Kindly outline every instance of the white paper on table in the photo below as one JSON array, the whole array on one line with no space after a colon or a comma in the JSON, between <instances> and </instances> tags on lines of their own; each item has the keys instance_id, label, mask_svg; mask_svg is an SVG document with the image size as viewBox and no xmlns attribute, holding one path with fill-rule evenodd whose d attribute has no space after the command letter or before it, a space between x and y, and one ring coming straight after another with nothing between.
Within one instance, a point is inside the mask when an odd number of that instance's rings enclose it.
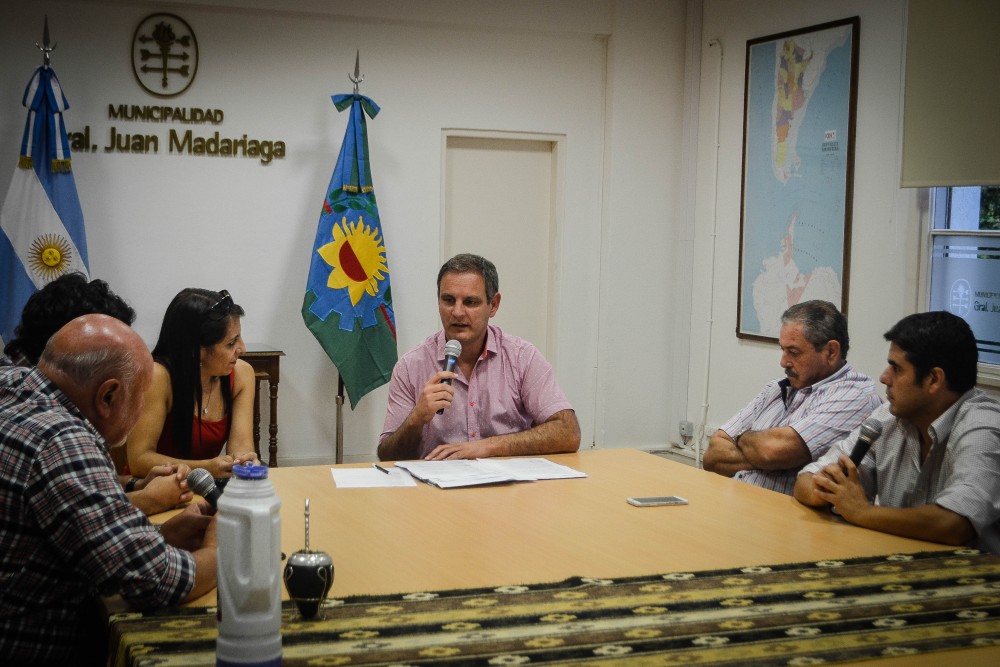
<instances>
[{"instance_id":1,"label":"white paper on table","mask_svg":"<svg viewBox=\"0 0 1000 667\"><path fill-rule=\"evenodd\" d=\"M546 479L562 479L588 477L584 473L543 458L515 458L513 459L490 459L427 461L402 461L397 463L398 467L404 468L417 478L441 488L450 488L511 482L535 481Z\"/></svg>"},{"instance_id":2,"label":"white paper on table","mask_svg":"<svg viewBox=\"0 0 1000 667\"><path fill-rule=\"evenodd\" d=\"M392 487L416 487L416 482L410 474L401 468L387 467L388 474L372 467L370 468L331 468L332 475L337 488L369 488Z\"/></svg>"},{"instance_id":3,"label":"white paper on table","mask_svg":"<svg viewBox=\"0 0 1000 667\"><path fill-rule=\"evenodd\" d=\"M457 459L441 461L399 461L396 466L404 468L415 477L440 488L449 488L493 484L510 482L519 480L502 471L485 470L476 460Z\"/></svg>"},{"instance_id":4,"label":"white paper on table","mask_svg":"<svg viewBox=\"0 0 1000 667\"><path fill-rule=\"evenodd\" d=\"M585 473L547 459L538 457L518 457L506 459L477 459L477 463L484 468L498 470L526 481L579 478L588 477Z\"/></svg>"}]
</instances>

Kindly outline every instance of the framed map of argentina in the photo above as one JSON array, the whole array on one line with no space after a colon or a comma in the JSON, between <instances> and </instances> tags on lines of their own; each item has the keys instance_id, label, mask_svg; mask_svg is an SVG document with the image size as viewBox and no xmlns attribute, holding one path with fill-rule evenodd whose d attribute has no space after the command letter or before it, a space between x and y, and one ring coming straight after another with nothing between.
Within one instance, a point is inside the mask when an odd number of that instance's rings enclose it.
<instances>
[{"instance_id":1,"label":"framed map of argentina","mask_svg":"<svg viewBox=\"0 0 1000 667\"><path fill-rule=\"evenodd\" d=\"M859 18L846 19L747 41L746 60L737 337L775 341L779 334L781 314L791 305L813 299L828 300L847 312L859 36Z\"/></svg>"}]
</instances>

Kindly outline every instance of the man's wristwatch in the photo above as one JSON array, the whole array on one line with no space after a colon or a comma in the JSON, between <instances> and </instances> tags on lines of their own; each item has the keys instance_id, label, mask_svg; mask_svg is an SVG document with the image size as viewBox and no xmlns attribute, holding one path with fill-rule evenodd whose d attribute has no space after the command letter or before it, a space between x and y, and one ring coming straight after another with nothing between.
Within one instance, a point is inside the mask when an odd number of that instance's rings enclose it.
<instances>
[{"instance_id":1,"label":"man's wristwatch","mask_svg":"<svg viewBox=\"0 0 1000 667\"><path fill-rule=\"evenodd\" d=\"M132 492L136 490L136 486L139 481L139 479L135 477L131 477L126 483L124 487L126 493Z\"/></svg>"}]
</instances>

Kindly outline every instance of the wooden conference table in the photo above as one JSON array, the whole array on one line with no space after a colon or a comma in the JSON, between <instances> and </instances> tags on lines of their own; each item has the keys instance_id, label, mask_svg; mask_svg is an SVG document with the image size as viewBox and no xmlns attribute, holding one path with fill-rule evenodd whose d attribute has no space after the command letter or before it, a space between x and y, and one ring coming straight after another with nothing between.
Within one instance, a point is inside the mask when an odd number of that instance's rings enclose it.
<instances>
[{"instance_id":1,"label":"wooden conference table","mask_svg":"<svg viewBox=\"0 0 1000 667\"><path fill-rule=\"evenodd\" d=\"M425 484L402 488L335 488L329 465L277 468L268 472L282 503L282 549L287 555L304 546L303 506L308 496L311 508L311 547L330 553L336 570L331 597L552 581L575 575L611 577L919 551L946 547L862 529L802 506L791 497L750 486L637 450L609 449L545 457L588 474L588 478L442 490ZM688 506L639 508L626 504L627 496L679 495L689 500ZM191 604L202 606L215 604L214 591Z\"/></svg>"},{"instance_id":2,"label":"wooden conference table","mask_svg":"<svg viewBox=\"0 0 1000 667\"><path fill-rule=\"evenodd\" d=\"M420 483L412 488L336 488L329 466L278 468L269 473L282 502L282 546L287 555L303 547L303 504L308 496L311 504L311 547L331 554L336 571L330 598L556 582L574 576L609 578L952 549L944 546L866 530L800 505L791 497L750 486L636 450L609 449L546 457L589 474L587 478L443 490ZM628 496L681 495L691 502L685 506L637 508L625 503ZM963 650L960 657L966 665L1000 664L1000 648ZM932 664L959 659L959 652L907 655L904 664ZM213 606L214 592L193 602L192 606ZM896 658L878 663L892 665Z\"/></svg>"}]
</instances>

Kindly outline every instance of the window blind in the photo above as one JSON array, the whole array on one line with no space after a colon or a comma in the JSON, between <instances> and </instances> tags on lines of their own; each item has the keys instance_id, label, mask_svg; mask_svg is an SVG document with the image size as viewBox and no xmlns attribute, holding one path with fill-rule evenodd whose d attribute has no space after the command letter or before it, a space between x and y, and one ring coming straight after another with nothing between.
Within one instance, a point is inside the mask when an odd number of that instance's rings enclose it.
<instances>
[{"instance_id":1,"label":"window blind","mask_svg":"<svg viewBox=\"0 0 1000 667\"><path fill-rule=\"evenodd\" d=\"M1000 3L995 0L910 0L907 22L901 186L908 187L1000 185Z\"/></svg>"}]
</instances>

